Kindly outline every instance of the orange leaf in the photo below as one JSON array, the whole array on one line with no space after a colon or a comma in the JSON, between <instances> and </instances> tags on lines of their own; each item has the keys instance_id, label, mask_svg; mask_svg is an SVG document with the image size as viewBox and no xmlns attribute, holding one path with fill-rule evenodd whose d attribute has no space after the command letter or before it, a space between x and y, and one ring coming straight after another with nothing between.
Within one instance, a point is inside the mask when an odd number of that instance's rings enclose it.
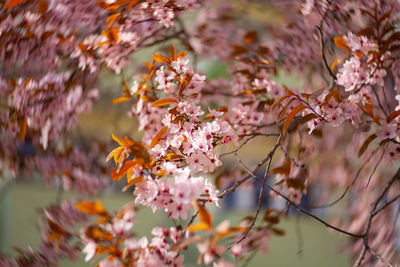
<instances>
[{"instance_id":1,"label":"orange leaf","mask_svg":"<svg viewBox=\"0 0 400 267\"><path fill-rule=\"evenodd\" d=\"M155 61L159 63L171 63L170 59L169 59L166 57L159 54L156 54L151 57L155 60L153 61Z\"/></svg>"},{"instance_id":2,"label":"orange leaf","mask_svg":"<svg viewBox=\"0 0 400 267\"><path fill-rule=\"evenodd\" d=\"M168 130L168 126L164 126L154 137L151 142L151 143L150 147L153 148L157 145L159 141L162 137L167 131Z\"/></svg>"},{"instance_id":3,"label":"orange leaf","mask_svg":"<svg viewBox=\"0 0 400 267\"><path fill-rule=\"evenodd\" d=\"M244 41L249 44L253 43L253 42L255 39L257 35L257 32L255 31L250 31L249 33L248 31L244 37Z\"/></svg>"},{"instance_id":4,"label":"orange leaf","mask_svg":"<svg viewBox=\"0 0 400 267\"><path fill-rule=\"evenodd\" d=\"M218 241L222 238L233 233L240 231L240 232L244 232L248 230L248 228L246 227L234 227L230 228L226 231L219 233L218 234L216 238L216 241Z\"/></svg>"},{"instance_id":5,"label":"orange leaf","mask_svg":"<svg viewBox=\"0 0 400 267\"><path fill-rule=\"evenodd\" d=\"M359 151L358 156L361 157L361 156L366 150L369 145L377 136L374 134L373 134L369 136L363 143Z\"/></svg>"},{"instance_id":6,"label":"orange leaf","mask_svg":"<svg viewBox=\"0 0 400 267\"><path fill-rule=\"evenodd\" d=\"M335 60L332 64L330 68L332 71L333 71L338 64L339 63L338 59L335 59Z\"/></svg>"},{"instance_id":7,"label":"orange leaf","mask_svg":"<svg viewBox=\"0 0 400 267\"><path fill-rule=\"evenodd\" d=\"M306 182L302 179L298 178L289 178L285 180L286 184L289 188L293 188L300 191L303 191L305 187L304 182Z\"/></svg>"},{"instance_id":8,"label":"orange leaf","mask_svg":"<svg viewBox=\"0 0 400 267\"><path fill-rule=\"evenodd\" d=\"M183 77L181 81L179 87L178 94L179 102L183 94L184 89L188 86L192 78L192 74L186 73Z\"/></svg>"},{"instance_id":9,"label":"orange leaf","mask_svg":"<svg viewBox=\"0 0 400 267\"><path fill-rule=\"evenodd\" d=\"M48 240L51 241L56 240L60 241L61 237L64 236L69 237L72 235L61 227L61 226L49 219L48 220L48 225L50 229L50 233L48 235Z\"/></svg>"},{"instance_id":10,"label":"orange leaf","mask_svg":"<svg viewBox=\"0 0 400 267\"><path fill-rule=\"evenodd\" d=\"M286 158L284 165L270 170L270 173L273 174L282 174L288 176L290 172L291 168L291 162L289 158Z\"/></svg>"},{"instance_id":11,"label":"orange leaf","mask_svg":"<svg viewBox=\"0 0 400 267\"><path fill-rule=\"evenodd\" d=\"M171 44L169 51L169 55L171 60L175 61L175 57L176 51L174 46L172 45Z\"/></svg>"},{"instance_id":12,"label":"orange leaf","mask_svg":"<svg viewBox=\"0 0 400 267\"><path fill-rule=\"evenodd\" d=\"M119 38L119 29L117 28L109 28L111 29L102 31L102 33L106 38L107 36L108 41L111 42L117 42Z\"/></svg>"},{"instance_id":13,"label":"orange leaf","mask_svg":"<svg viewBox=\"0 0 400 267\"><path fill-rule=\"evenodd\" d=\"M297 106L288 114L288 115L285 120L283 127L283 134L285 134L287 129L290 125L290 124L296 115L301 111L307 107L308 106L302 104Z\"/></svg>"},{"instance_id":14,"label":"orange leaf","mask_svg":"<svg viewBox=\"0 0 400 267\"><path fill-rule=\"evenodd\" d=\"M342 36L338 36L334 38L334 42L337 47L343 50L350 51L349 47L347 46L346 42Z\"/></svg>"},{"instance_id":15,"label":"orange leaf","mask_svg":"<svg viewBox=\"0 0 400 267\"><path fill-rule=\"evenodd\" d=\"M107 17L106 20L107 22L108 20L107 27L108 28L110 28L112 25L116 20L117 19L119 18L120 14L121 13L116 13L114 14L113 14Z\"/></svg>"},{"instance_id":16,"label":"orange leaf","mask_svg":"<svg viewBox=\"0 0 400 267\"><path fill-rule=\"evenodd\" d=\"M203 222L199 222L199 223L191 225L187 227L187 230L194 232L199 231L204 231L209 230L209 225Z\"/></svg>"},{"instance_id":17,"label":"orange leaf","mask_svg":"<svg viewBox=\"0 0 400 267\"><path fill-rule=\"evenodd\" d=\"M26 0L10 0L4 5L4 9L11 8L19 5L23 3Z\"/></svg>"},{"instance_id":18,"label":"orange leaf","mask_svg":"<svg viewBox=\"0 0 400 267\"><path fill-rule=\"evenodd\" d=\"M122 166L123 167L118 166L115 168L114 169L111 174L111 178L113 181L117 181L121 179L127 172L128 170L138 164L137 160L133 159L133 160L126 161Z\"/></svg>"},{"instance_id":19,"label":"orange leaf","mask_svg":"<svg viewBox=\"0 0 400 267\"><path fill-rule=\"evenodd\" d=\"M175 57L175 59L177 59L181 57L185 57L187 54L187 52L182 52L178 53Z\"/></svg>"},{"instance_id":20,"label":"orange leaf","mask_svg":"<svg viewBox=\"0 0 400 267\"><path fill-rule=\"evenodd\" d=\"M106 214L106 211L102 203L98 200L95 202L84 201L76 204L75 203L75 208L81 211L82 212L89 214L100 215Z\"/></svg>"},{"instance_id":21,"label":"orange leaf","mask_svg":"<svg viewBox=\"0 0 400 267\"><path fill-rule=\"evenodd\" d=\"M400 115L400 110L398 110L392 113L387 117L387 121L388 123L392 121L393 119Z\"/></svg>"},{"instance_id":22,"label":"orange leaf","mask_svg":"<svg viewBox=\"0 0 400 267\"><path fill-rule=\"evenodd\" d=\"M370 99L368 99L368 101L364 106L364 112L370 116L371 118L375 117L373 115L373 109L372 104Z\"/></svg>"},{"instance_id":23,"label":"orange leaf","mask_svg":"<svg viewBox=\"0 0 400 267\"><path fill-rule=\"evenodd\" d=\"M142 181L144 178L143 176L139 176L139 177L134 178L129 181L129 183L121 190L124 192L130 187Z\"/></svg>"},{"instance_id":24,"label":"orange leaf","mask_svg":"<svg viewBox=\"0 0 400 267\"><path fill-rule=\"evenodd\" d=\"M113 237L113 235L109 233L109 232L98 226L92 225L88 227L85 232L85 236L95 240L111 240Z\"/></svg>"},{"instance_id":25,"label":"orange leaf","mask_svg":"<svg viewBox=\"0 0 400 267\"><path fill-rule=\"evenodd\" d=\"M128 10L130 10L137 4L139 0L131 0L131 3L129 5Z\"/></svg>"},{"instance_id":26,"label":"orange leaf","mask_svg":"<svg viewBox=\"0 0 400 267\"><path fill-rule=\"evenodd\" d=\"M24 84L25 89L26 88L28 84L32 81L32 77L31 77L27 78L27 79Z\"/></svg>"},{"instance_id":27,"label":"orange leaf","mask_svg":"<svg viewBox=\"0 0 400 267\"><path fill-rule=\"evenodd\" d=\"M336 90L332 91L328 94L326 95L324 99L324 103L327 103L328 102L330 98L334 97L336 101L336 102L340 103L342 100L340 94L340 90Z\"/></svg>"},{"instance_id":28,"label":"orange leaf","mask_svg":"<svg viewBox=\"0 0 400 267\"><path fill-rule=\"evenodd\" d=\"M283 117L284 117L291 103L295 100L296 100L295 98L291 98L286 104L282 110L280 112L278 117L280 121Z\"/></svg>"},{"instance_id":29,"label":"orange leaf","mask_svg":"<svg viewBox=\"0 0 400 267\"><path fill-rule=\"evenodd\" d=\"M144 102L154 102L155 100L153 97L145 95L142 95L141 98Z\"/></svg>"},{"instance_id":30,"label":"orange leaf","mask_svg":"<svg viewBox=\"0 0 400 267\"><path fill-rule=\"evenodd\" d=\"M112 104L117 104L129 101L133 100L132 99L132 98L128 96L123 96L112 100Z\"/></svg>"},{"instance_id":31,"label":"orange leaf","mask_svg":"<svg viewBox=\"0 0 400 267\"><path fill-rule=\"evenodd\" d=\"M243 54L248 52L248 50L245 46L239 45L232 45L232 48L233 50L231 54L233 57L236 56Z\"/></svg>"},{"instance_id":32,"label":"orange leaf","mask_svg":"<svg viewBox=\"0 0 400 267\"><path fill-rule=\"evenodd\" d=\"M121 158L120 156L122 152L125 149L123 148L125 147L121 146L119 147L118 147L112 150L108 156L106 160L107 161L109 161L113 156L114 158L114 160L117 165L119 163Z\"/></svg>"},{"instance_id":33,"label":"orange leaf","mask_svg":"<svg viewBox=\"0 0 400 267\"><path fill-rule=\"evenodd\" d=\"M212 228L213 223L212 218L212 217L205 208L204 206L200 205L198 201L194 200L192 202L195 207L196 205L196 207L198 211L199 217L201 223L205 223L208 227L209 229Z\"/></svg>"},{"instance_id":34,"label":"orange leaf","mask_svg":"<svg viewBox=\"0 0 400 267\"><path fill-rule=\"evenodd\" d=\"M160 99L152 103L151 107L160 107L174 103L178 102L177 101L176 99L170 98L166 98L164 99Z\"/></svg>"},{"instance_id":35,"label":"orange leaf","mask_svg":"<svg viewBox=\"0 0 400 267\"><path fill-rule=\"evenodd\" d=\"M154 66L152 65L148 62L144 62L144 63L150 73L152 71Z\"/></svg>"},{"instance_id":36,"label":"orange leaf","mask_svg":"<svg viewBox=\"0 0 400 267\"><path fill-rule=\"evenodd\" d=\"M273 104L272 103L271 109L273 109L281 104L281 102L285 100L287 98L291 96L289 95L285 95L283 96L282 96L276 99Z\"/></svg>"},{"instance_id":37,"label":"orange leaf","mask_svg":"<svg viewBox=\"0 0 400 267\"><path fill-rule=\"evenodd\" d=\"M184 156L173 153L170 153L166 155L165 158L167 160L181 159L185 157Z\"/></svg>"},{"instance_id":38,"label":"orange leaf","mask_svg":"<svg viewBox=\"0 0 400 267\"><path fill-rule=\"evenodd\" d=\"M25 118L24 120L19 123L20 129L19 135L18 136L20 140L23 140L25 138L27 131L27 122Z\"/></svg>"},{"instance_id":39,"label":"orange leaf","mask_svg":"<svg viewBox=\"0 0 400 267\"><path fill-rule=\"evenodd\" d=\"M122 146L124 145L123 142L123 140L113 134L112 135L112 139Z\"/></svg>"},{"instance_id":40,"label":"orange leaf","mask_svg":"<svg viewBox=\"0 0 400 267\"><path fill-rule=\"evenodd\" d=\"M252 94L260 94L265 93L268 91L265 89L256 89L254 90L247 90L236 95L237 96Z\"/></svg>"},{"instance_id":41,"label":"orange leaf","mask_svg":"<svg viewBox=\"0 0 400 267\"><path fill-rule=\"evenodd\" d=\"M158 177L161 177L165 175L166 173L166 172L164 169L162 170L158 173L157 174Z\"/></svg>"},{"instance_id":42,"label":"orange leaf","mask_svg":"<svg viewBox=\"0 0 400 267\"><path fill-rule=\"evenodd\" d=\"M111 28L110 31L111 40L115 42L117 42L119 38L119 29L117 28Z\"/></svg>"}]
</instances>

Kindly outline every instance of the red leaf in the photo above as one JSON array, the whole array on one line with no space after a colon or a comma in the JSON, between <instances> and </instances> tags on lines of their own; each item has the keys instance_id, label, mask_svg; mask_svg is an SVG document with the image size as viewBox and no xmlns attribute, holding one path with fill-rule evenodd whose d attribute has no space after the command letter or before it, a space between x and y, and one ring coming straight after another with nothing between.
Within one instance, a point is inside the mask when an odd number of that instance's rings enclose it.
<instances>
[{"instance_id":1,"label":"red leaf","mask_svg":"<svg viewBox=\"0 0 400 267\"><path fill-rule=\"evenodd\" d=\"M171 44L169 51L169 55L171 60L174 61L175 61L175 57L176 51L174 46L172 45Z\"/></svg>"},{"instance_id":2,"label":"red leaf","mask_svg":"<svg viewBox=\"0 0 400 267\"><path fill-rule=\"evenodd\" d=\"M130 101L132 100L132 98L128 96L123 96L112 100L112 104L117 104Z\"/></svg>"},{"instance_id":3,"label":"red leaf","mask_svg":"<svg viewBox=\"0 0 400 267\"><path fill-rule=\"evenodd\" d=\"M150 147L153 148L157 145L159 141L166 132L168 130L168 126L164 126L154 137L151 142L151 143Z\"/></svg>"},{"instance_id":4,"label":"red leaf","mask_svg":"<svg viewBox=\"0 0 400 267\"><path fill-rule=\"evenodd\" d=\"M249 44L253 43L257 35L257 32L255 31L250 31L249 33L248 31L244 37L244 41Z\"/></svg>"},{"instance_id":5,"label":"red leaf","mask_svg":"<svg viewBox=\"0 0 400 267\"><path fill-rule=\"evenodd\" d=\"M284 135L286 131L292 121L297 114L304 109L308 107L307 106L302 104L297 106L288 114L288 115L285 120L283 127L283 133Z\"/></svg>"},{"instance_id":6,"label":"red leaf","mask_svg":"<svg viewBox=\"0 0 400 267\"><path fill-rule=\"evenodd\" d=\"M139 163L137 161L135 158L134 160L130 160L123 163L122 167L118 166L115 168L114 169L111 174L111 178L113 181L117 181L121 179L128 171L130 169Z\"/></svg>"},{"instance_id":7,"label":"red leaf","mask_svg":"<svg viewBox=\"0 0 400 267\"><path fill-rule=\"evenodd\" d=\"M37 4L37 6L39 13L44 14L47 12L48 8L48 4L46 0L40 0Z\"/></svg>"},{"instance_id":8,"label":"red leaf","mask_svg":"<svg viewBox=\"0 0 400 267\"><path fill-rule=\"evenodd\" d=\"M400 110L398 110L392 113L387 117L387 121L388 123L392 121L393 119L400 115Z\"/></svg>"},{"instance_id":9,"label":"red leaf","mask_svg":"<svg viewBox=\"0 0 400 267\"><path fill-rule=\"evenodd\" d=\"M25 118L24 120L23 120L19 122L20 130L18 137L19 137L19 140L24 140L25 137L27 132L27 122Z\"/></svg>"},{"instance_id":10,"label":"red leaf","mask_svg":"<svg viewBox=\"0 0 400 267\"><path fill-rule=\"evenodd\" d=\"M182 52L178 53L175 57L175 59L177 59L181 57L185 57L187 54L187 52Z\"/></svg>"},{"instance_id":11,"label":"red leaf","mask_svg":"<svg viewBox=\"0 0 400 267\"><path fill-rule=\"evenodd\" d=\"M359 151L358 156L361 157L361 156L366 150L369 145L377 136L374 134L373 134L369 136L363 143Z\"/></svg>"},{"instance_id":12,"label":"red leaf","mask_svg":"<svg viewBox=\"0 0 400 267\"><path fill-rule=\"evenodd\" d=\"M84 202L77 203L74 207L82 212L89 214L99 215L103 215L107 212L106 211L103 205L100 201L93 202L83 201Z\"/></svg>"},{"instance_id":13,"label":"red leaf","mask_svg":"<svg viewBox=\"0 0 400 267\"><path fill-rule=\"evenodd\" d=\"M155 61L159 63L171 63L170 59L167 58L167 57L157 54L153 55L152 57L154 60Z\"/></svg>"},{"instance_id":14,"label":"red leaf","mask_svg":"<svg viewBox=\"0 0 400 267\"><path fill-rule=\"evenodd\" d=\"M19 5L23 3L26 0L10 0L4 5L4 9L11 8Z\"/></svg>"},{"instance_id":15,"label":"red leaf","mask_svg":"<svg viewBox=\"0 0 400 267\"><path fill-rule=\"evenodd\" d=\"M187 73L187 74L183 75L185 76L183 77L179 87L178 96L180 102L180 100L183 94L184 89L188 86L192 78L192 75Z\"/></svg>"},{"instance_id":16,"label":"red leaf","mask_svg":"<svg viewBox=\"0 0 400 267\"><path fill-rule=\"evenodd\" d=\"M342 36L338 36L334 38L334 42L337 47L343 50L350 51L349 47L347 46L346 42Z\"/></svg>"},{"instance_id":17,"label":"red leaf","mask_svg":"<svg viewBox=\"0 0 400 267\"><path fill-rule=\"evenodd\" d=\"M152 103L151 107L160 107L174 103L178 102L177 101L176 99L170 98L166 98L164 99L160 99Z\"/></svg>"}]
</instances>

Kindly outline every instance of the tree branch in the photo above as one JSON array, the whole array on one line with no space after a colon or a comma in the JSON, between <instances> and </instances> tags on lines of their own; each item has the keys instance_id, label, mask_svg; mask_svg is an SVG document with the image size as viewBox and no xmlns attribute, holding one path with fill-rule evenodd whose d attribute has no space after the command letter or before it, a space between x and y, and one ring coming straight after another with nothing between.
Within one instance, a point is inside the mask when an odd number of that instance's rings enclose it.
<instances>
[{"instance_id":1,"label":"tree branch","mask_svg":"<svg viewBox=\"0 0 400 267\"><path fill-rule=\"evenodd\" d=\"M317 216L305 210L298 205L292 201L286 196L274 188L268 185L269 184L264 184L264 186L278 195L283 198L298 210L303 213L313 218L326 226L339 232L356 238L362 238L365 236L361 234L355 234L342 229L334 226L323 220ZM255 177L254 173L249 170L245 165L244 167L249 174L250 176Z\"/></svg>"},{"instance_id":2,"label":"tree branch","mask_svg":"<svg viewBox=\"0 0 400 267\"><path fill-rule=\"evenodd\" d=\"M400 179L400 168L399 168L392 178L388 181L384 188L377 198L372 204L372 206L365 228L363 235L363 248L354 266L357 267L361 266L362 263L365 257L366 251L372 251L369 247L368 240L368 234L372 223L372 219L381 211L384 209L380 209L377 213L377 208L380 202L393 184L397 179Z\"/></svg>"},{"instance_id":3,"label":"tree branch","mask_svg":"<svg viewBox=\"0 0 400 267\"><path fill-rule=\"evenodd\" d=\"M219 193L218 198L222 198L226 196L228 194L235 191L237 188L238 187L249 179L253 177L255 175L248 174L248 175L237 181L234 185L229 188L225 190L220 194ZM282 139L283 135L281 134L278 138L276 143L272 149L264 159L260 162L258 164L252 173L256 173L261 167L263 165L268 161L273 154L276 149L279 145Z\"/></svg>"}]
</instances>

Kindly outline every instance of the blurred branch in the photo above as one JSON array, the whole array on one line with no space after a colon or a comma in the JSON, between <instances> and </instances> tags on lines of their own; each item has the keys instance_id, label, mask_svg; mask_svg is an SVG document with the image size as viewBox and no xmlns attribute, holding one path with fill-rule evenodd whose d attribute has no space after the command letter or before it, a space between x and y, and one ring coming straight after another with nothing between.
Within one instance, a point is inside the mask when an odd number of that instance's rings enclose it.
<instances>
[{"instance_id":1,"label":"blurred branch","mask_svg":"<svg viewBox=\"0 0 400 267\"><path fill-rule=\"evenodd\" d=\"M369 246L368 239L368 234L372 223L372 219L380 212L384 210L382 208L378 209L378 206L380 202L386 194L396 180L400 179L400 168L399 168L392 178L387 182L384 188L377 198L372 204L372 207L370 213L369 211L369 216L362 235L363 239L363 248L359 255L359 256L354 266L357 267L361 266L362 263L365 258L366 252L368 251L377 258L382 261L380 256L377 255L379 254L374 253ZM384 263L387 262L385 259L383 262L386 266L393 266L391 263ZM394 202L390 202L390 204Z\"/></svg>"},{"instance_id":2,"label":"blurred branch","mask_svg":"<svg viewBox=\"0 0 400 267\"><path fill-rule=\"evenodd\" d=\"M222 198L226 196L228 194L235 191L237 188L238 187L249 179L253 177L254 177L254 175L248 174L248 175L237 181L234 185L229 188L225 190L220 194L219 193L218 198ZM283 135L280 135L276 143L273 148L264 159L260 162L258 164L252 173L256 173L261 167L263 165L273 156L273 154L279 145L282 139Z\"/></svg>"}]
</instances>

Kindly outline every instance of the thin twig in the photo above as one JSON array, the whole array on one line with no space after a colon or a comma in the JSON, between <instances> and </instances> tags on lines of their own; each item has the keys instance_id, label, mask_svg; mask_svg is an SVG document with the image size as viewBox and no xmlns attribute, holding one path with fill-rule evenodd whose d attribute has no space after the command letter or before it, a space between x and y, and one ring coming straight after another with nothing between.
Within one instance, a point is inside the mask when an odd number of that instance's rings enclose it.
<instances>
[{"instance_id":1,"label":"thin twig","mask_svg":"<svg viewBox=\"0 0 400 267\"><path fill-rule=\"evenodd\" d=\"M369 247L368 246L368 251L376 258L386 266L391 267L395 266L394 265L385 259Z\"/></svg>"},{"instance_id":2,"label":"thin twig","mask_svg":"<svg viewBox=\"0 0 400 267\"><path fill-rule=\"evenodd\" d=\"M239 135L239 137L244 137L249 136L239 147L232 151L221 154L220 157L227 156L225 155L233 154L239 151L245 145L251 140L258 136L264 136L268 137L275 136L279 136L279 134L277 133L253 133L251 134L247 134Z\"/></svg>"},{"instance_id":3,"label":"thin twig","mask_svg":"<svg viewBox=\"0 0 400 267\"><path fill-rule=\"evenodd\" d=\"M237 188L238 187L252 177L254 177L253 176L249 174L239 180L233 185L229 188L225 190L220 194L219 193L218 198L222 198L226 196L228 194L235 191ZM282 139L283 135L280 135L276 143L273 148L264 159L260 162L258 164L253 171L253 173L256 173L261 167L263 165L268 161L271 156L272 158L273 153L279 145Z\"/></svg>"},{"instance_id":4,"label":"thin twig","mask_svg":"<svg viewBox=\"0 0 400 267\"><path fill-rule=\"evenodd\" d=\"M243 235L236 243L237 244L239 243L246 238L248 234L254 226L258 216L261 208L262 198L267 179L269 174L270 168L272 161L273 156L276 150L279 145L278 146L274 146L273 150L270 152L272 153L270 158L269 159L264 177L263 181L262 186L259 193L258 200L257 208L256 213L250 225L246 231ZM248 172L249 170L245 164L239 159L239 162ZM280 144L280 142L277 143Z\"/></svg>"},{"instance_id":5,"label":"thin twig","mask_svg":"<svg viewBox=\"0 0 400 267\"><path fill-rule=\"evenodd\" d=\"M317 216L305 210L298 205L292 201L286 196L274 188L270 186L267 184L264 186L278 195L283 198L298 210L303 213L313 218L326 226L339 232L356 238L363 238L364 236L365 235L352 233L342 229L334 226L323 220ZM253 177L255 177L254 173L251 172L248 168L244 166L247 172Z\"/></svg>"},{"instance_id":6,"label":"thin twig","mask_svg":"<svg viewBox=\"0 0 400 267\"><path fill-rule=\"evenodd\" d=\"M329 66L325 53L325 46L323 32L323 23L324 19L322 19L320 25L321 26L317 26L319 32L320 38L320 50L323 60L325 66L328 71L329 74L333 79L334 82L336 79L336 77Z\"/></svg>"},{"instance_id":7,"label":"thin twig","mask_svg":"<svg viewBox=\"0 0 400 267\"><path fill-rule=\"evenodd\" d=\"M365 167L371 159L379 149L378 147L376 150L374 150L368 158L358 170L356 174L351 183L351 184L348 185L343 193L335 200L327 204L318 206L310 206L307 208L312 209L318 209L327 208L332 206L336 204L343 199L351 187L352 186L354 185L359 176L361 172Z\"/></svg>"},{"instance_id":8,"label":"thin twig","mask_svg":"<svg viewBox=\"0 0 400 267\"><path fill-rule=\"evenodd\" d=\"M197 216L198 214L198 210L196 210L196 211L192 216L189 221L184 230L182 233L182 236L184 236L184 233L185 235L187 229L193 222Z\"/></svg>"},{"instance_id":9,"label":"thin twig","mask_svg":"<svg viewBox=\"0 0 400 267\"><path fill-rule=\"evenodd\" d=\"M379 159L375 165L372 172L371 173L369 177L367 182L366 187L367 188L370 182L378 167L380 163L383 158L385 150L383 148L382 153Z\"/></svg>"},{"instance_id":10,"label":"thin twig","mask_svg":"<svg viewBox=\"0 0 400 267\"><path fill-rule=\"evenodd\" d=\"M237 152L245 145L251 140L255 138L257 136L251 136L248 138L240 145L235 150L221 154L220 157L221 157L232 154Z\"/></svg>"},{"instance_id":11,"label":"thin twig","mask_svg":"<svg viewBox=\"0 0 400 267\"><path fill-rule=\"evenodd\" d=\"M392 178L388 181L384 188L377 198L372 204L372 207L366 224L364 229L363 236L363 248L359 255L356 262L355 262L354 266L357 267L361 266L362 263L365 257L367 251L371 251L369 247L368 239L368 235L372 222L372 220L379 212L376 212L378 206L380 202L397 179L400 179L400 168L399 168ZM384 209L379 209L379 211L382 211Z\"/></svg>"},{"instance_id":12,"label":"thin twig","mask_svg":"<svg viewBox=\"0 0 400 267\"><path fill-rule=\"evenodd\" d=\"M391 200L387 201L381 206L373 212L373 216L374 216L380 212L385 209L393 203L400 198L400 194L398 194L398 195L392 198Z\"/></svg>"},{"instance_id":13,"label":"thin twig","mask_svg":"<svg viewBox=\"0 0 400 267\"><path fill-rule=\"evenodd\" d=\"M372 86L371 88L377 100L379 106L384 113L387 118L388 115L381 102L377 92L375 86Z\"/></svg>"},{"instance_id":14,"label":"thin twig","mask_svg":"<svg viewBox=\"0 0 400 267\"><path fill-rule=\"evenodd\" d=\"M291 160L296 166L296 167L301 168L307 172L308 172L308 171L304 164L300 164L297 160L290 156L286 150L284 149L282 145L280 145L280 150L284 153L285 157Z\"/></svg>"}]
</instances>

